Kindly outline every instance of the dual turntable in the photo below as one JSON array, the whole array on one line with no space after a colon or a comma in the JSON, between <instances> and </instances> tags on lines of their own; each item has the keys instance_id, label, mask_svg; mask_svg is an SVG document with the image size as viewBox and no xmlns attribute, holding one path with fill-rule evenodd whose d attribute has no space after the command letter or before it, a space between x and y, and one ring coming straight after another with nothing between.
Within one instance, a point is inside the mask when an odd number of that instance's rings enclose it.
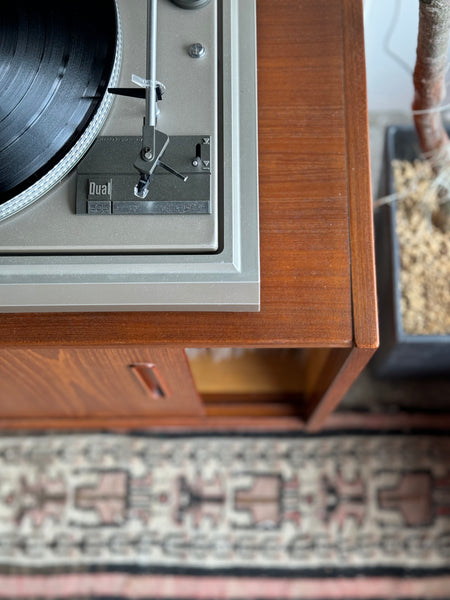
<instances>
[{"instance_id":1,"label":"dual turntable","mask_svg":"<svg viewBox=\"0 0 450 600\"><path fill-rule=\"evenodd\" d=\"M259 289L256 49L256 0L84 0L67 4L52 0L18 0L4 8L0 28L0 311L147 310L259 310Z\"/></svg>"}]
</instances>

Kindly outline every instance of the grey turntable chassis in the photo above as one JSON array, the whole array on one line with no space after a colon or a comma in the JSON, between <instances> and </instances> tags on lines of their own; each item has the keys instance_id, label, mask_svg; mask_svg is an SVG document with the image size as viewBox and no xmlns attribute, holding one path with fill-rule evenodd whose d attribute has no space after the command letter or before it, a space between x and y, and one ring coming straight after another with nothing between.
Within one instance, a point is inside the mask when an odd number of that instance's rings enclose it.
<instances>
[{"instance_id":1,"label":"grey turntable chassis","mask_svg":"<svg viewBox=\"0 0 450 600\"><path fill-rule=\"evenodd\" d=\"M222 96L219 100L219 127L222 133L222 143L218 150L217 200L218 204L217 251L208 248L180 253L109 253L95 254L87 246L83 254L25 255L5 255L0 258L0 310L4 312L49 311L158 310L210 310L253 311L259 309L259 253L258 208L256 49L256 11L255 0L216 0L220 13L221 67L219 86ZM189 219L199 218L190 214Z\"/></svg>"}]
</instances>

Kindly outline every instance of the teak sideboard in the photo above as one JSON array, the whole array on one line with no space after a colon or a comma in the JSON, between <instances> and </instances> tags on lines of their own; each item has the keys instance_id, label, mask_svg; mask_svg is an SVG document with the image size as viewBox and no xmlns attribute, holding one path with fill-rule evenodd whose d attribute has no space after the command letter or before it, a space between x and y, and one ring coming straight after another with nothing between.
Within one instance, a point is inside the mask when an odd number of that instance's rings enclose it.
<instances>
[{"instance_id":1,"label":"teak sideboard","mask_svg":"<svg viewBox=\"0 0 450 600\"><path fill-rule=\"evenodd\" d=\"M257 0L258 40L261 304L260 313L150 312L0 314L0 428L30 428L228 428L272 427L318 429L368 362L378 344L362 10L361 0ZM295 375L301 382L301 394L227 394L201 395L196 388L184 348L303 348L303 358Z\"/></svg>"}]
</instances>

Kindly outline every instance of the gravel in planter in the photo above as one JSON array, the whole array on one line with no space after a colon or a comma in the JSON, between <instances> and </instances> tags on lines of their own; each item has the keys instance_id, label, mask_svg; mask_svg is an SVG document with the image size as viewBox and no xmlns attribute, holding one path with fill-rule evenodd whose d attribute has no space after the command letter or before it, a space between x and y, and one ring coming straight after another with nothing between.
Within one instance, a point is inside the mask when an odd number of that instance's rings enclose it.
<instances>
[{"instance_id":1,"label":"gravel in planter","mask_svg":"<svg viewBox=\"0 0 450 600\"><path fill-rule=\"evenodd\" d=\"M437 219L440 206L438 188L434 183L435 179L430 162L417 160L413 162L394 160L392 164L396 191L399 199L397 203L396 223L399 242L401 266L400 276L401 288L401 307L403 330L411 335L450 334L450 231L443 231Z\"/></svg>"}]
</instances>

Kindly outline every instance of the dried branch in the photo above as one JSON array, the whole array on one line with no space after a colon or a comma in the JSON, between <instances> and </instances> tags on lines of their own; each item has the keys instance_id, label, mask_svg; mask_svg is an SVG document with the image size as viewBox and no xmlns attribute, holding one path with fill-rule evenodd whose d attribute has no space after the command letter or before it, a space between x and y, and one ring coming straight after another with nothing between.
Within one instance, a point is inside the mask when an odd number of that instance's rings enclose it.
<instances>
[{"instance_id":1,"label":"dried branch","mask_svg":"<svg viewBox=\"0 0 450 600\"><path fill-rule=\"evenodd\" d=\"M439 109L440 105L446 94L445 79L447 68L447 58L450 30L450 0L419 0L419 26L416 62L413 79L415 92L413 104L414 118L416 129L422 150L431 160L436 174L444 169L448 173L450 169L450 148L449 139L443 123L442 113ZM444 196L450 199L450 185L445 189ZM448 213L448 201L444 212Z\"/></svg>"},{"instance_id":2,"label":"dried branch","mask_svg":"<svg viewBox=\"0 0 450 600\"><path fill-rule=\"evenodd\" d=\"M447 53L450 30L450 0L419 0L419 26L416 63L413 77L415 92L413 107L415 123L422 149L427 154L442 148L449 140L442 121L441 113L438 109L445 96L445 76L447 68Z\"/></svg>"}]
</instances>

